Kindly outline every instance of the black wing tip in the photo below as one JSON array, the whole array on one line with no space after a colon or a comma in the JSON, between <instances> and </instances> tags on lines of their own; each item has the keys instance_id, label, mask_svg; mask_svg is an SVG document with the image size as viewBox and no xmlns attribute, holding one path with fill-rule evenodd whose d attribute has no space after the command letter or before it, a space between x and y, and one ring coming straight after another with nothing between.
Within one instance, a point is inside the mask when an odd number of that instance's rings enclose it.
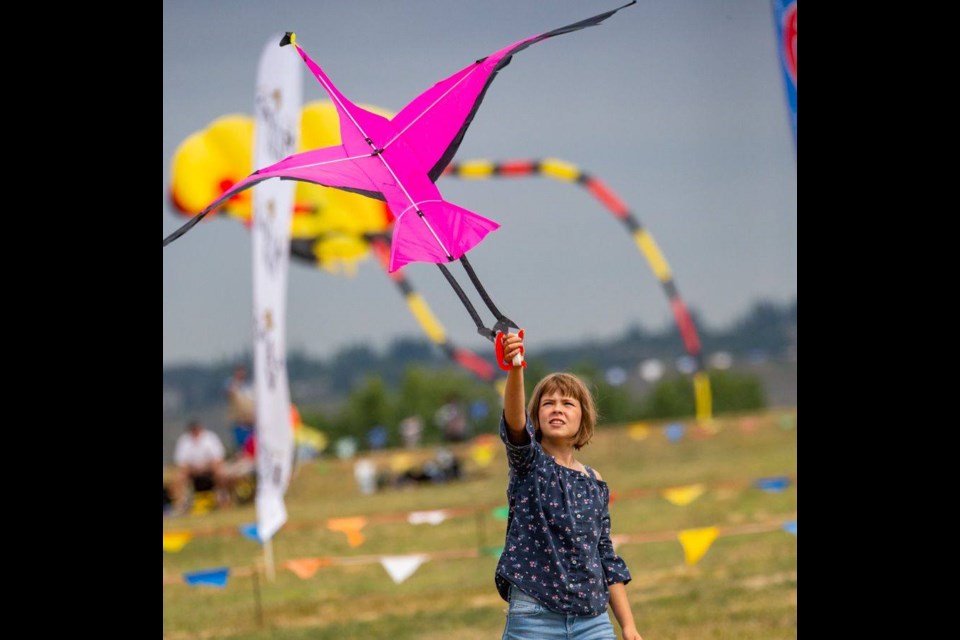
<instances>
[{"instance_id":1,"label":"black wing tip","mask_svg":"<svg viewBox=\"0 0 960 640\"><path fill-rule=\"evenodd\" d=\"M280 42L279 45L281 47L291 44L295 41L295 32L285 32L285 33Z\"/></svg>"}]
</instances>

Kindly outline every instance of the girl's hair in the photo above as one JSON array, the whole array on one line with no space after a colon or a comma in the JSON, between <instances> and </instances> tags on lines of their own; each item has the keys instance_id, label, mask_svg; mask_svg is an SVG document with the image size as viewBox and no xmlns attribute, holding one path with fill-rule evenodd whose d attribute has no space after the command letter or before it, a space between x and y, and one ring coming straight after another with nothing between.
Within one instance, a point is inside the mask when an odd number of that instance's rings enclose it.
<instances>
[{"instance_id":1,"label":"girl's hair","mask_svg":"<svg viewBox=\"0 0 960 640\"><path fill-rule=\"evenodd\" d=\"M535 428L535 435L538 442L542 440L542 434L539 422L539 406L544 395L551 394L557 392L575 399L580 403L582 414L580 427L574 439L574 447L577 451L590 442L594 433L597 417L595 402L588 388L577 376L567 373L555 373L547 376L538 382L534 389L527 407L527 411Z\"/></svg>"}]
</instances>

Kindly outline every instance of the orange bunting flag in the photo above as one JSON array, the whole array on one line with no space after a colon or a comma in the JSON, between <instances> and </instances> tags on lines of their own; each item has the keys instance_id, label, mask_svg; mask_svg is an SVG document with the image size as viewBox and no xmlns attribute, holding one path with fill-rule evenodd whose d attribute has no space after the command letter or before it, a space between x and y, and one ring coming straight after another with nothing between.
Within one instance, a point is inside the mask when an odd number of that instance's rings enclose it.
<instances>
[{"instance_id":1,"label":"orange bunting flag","mask_svg":"<svg viewBox=\"0 0 960 640\"><path fill-rule=\"evenodd\" d=\"M192 538L192 534L189 532L171 532L163 534L163 551L173 553L179 552Z\"/></svg>"},{"instance_id":2,"label":"orange bunting flag","mask_svg":"<svg viewBox=\"0 0 960 640\"><path fill-rule=\"evenodd\" d=\"M332 565L332 558L320 557L318 558L306 558L287 560L283 565L301 579L310 579L320 568Z\"/></svg>"},{"instance_id":3,"label":"orange bunting flag","mask_svg":"<svg viewBox=\"0 0 960 640\"><path fill-rule=\"evenodd\" d=\"M671 503L678 506L686 506L702 495L705 490L705 485L701 484L693 484L684 486L666 488L661 491L662 496Z\"/></svg>"},{"instance_id":4,"label":"orange bunting flag","mask_svg":"<svg viewBox=\"0 0 960 640\"><path fill-rule=\"evenodd\" d=\"M715 526L695 529L687 529L679 532L678 538L683 548L685 557L686 564L691 566L696 564L705 554L719 534L719 529Z\"/></svg>"},{"instance_id":5,"label":"orange bunting flag","mask_svg":"<svg viewBox=\"0 0 960 640\"><path fill-rule=\"evenodd\" d=\"M718 421L711 419L707 419L698 422L699 431L706 436L715 435L719 433L721 429L721 425Z\"/></svg>"},{"instance_id":6,"label":"orange bunting flag","mask_svg":"<svg viewBox=\"0 0 960 640\"><path fill-rule=\"evenodd\" d=\"M356 547L361 545L365 539L360 530L367 524L367 519L363 517L353 517L351 518L343 518L331 519L327 521L327 528L332 531L344 533L347 537L348 544L352 547Z\"/></svg>"}]
</instances>

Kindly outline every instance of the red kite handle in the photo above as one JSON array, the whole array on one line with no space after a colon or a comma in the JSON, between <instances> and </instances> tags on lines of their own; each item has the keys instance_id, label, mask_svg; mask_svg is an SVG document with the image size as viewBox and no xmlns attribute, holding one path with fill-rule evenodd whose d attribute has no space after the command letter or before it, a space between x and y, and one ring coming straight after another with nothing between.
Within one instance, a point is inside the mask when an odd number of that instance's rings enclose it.
<instances>
[{"instance_id":1,"label":"red kite handle","mask_svg":"<svg viewBox=\"0 0 960 640\"><path fill-rule=\"evenodd\" d=\"M521 352L514 356L511 364L504 361L504 353L503 340L506 335L502 332L498 332L495 342L496 356L497 363L502 370L509 371L514 367L521 366L526 369L526 363L523 357L523 349L521 346ZM523 329L517 334L523 338Z\"/></svg>"}]
</instances>

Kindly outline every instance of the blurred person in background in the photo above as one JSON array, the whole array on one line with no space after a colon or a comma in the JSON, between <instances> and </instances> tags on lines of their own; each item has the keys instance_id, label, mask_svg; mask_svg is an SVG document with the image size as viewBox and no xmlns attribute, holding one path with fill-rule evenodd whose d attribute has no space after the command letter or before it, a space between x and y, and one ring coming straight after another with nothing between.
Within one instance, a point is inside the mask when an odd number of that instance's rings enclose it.
<instances>
[{"instance_id":1,"label":"blurred person in background","mask_svg":"<svg viewBox=\"0 0 960 640\"><path fill-rule=\"evenodd\" d=\"M255 390L249 378L247 368L243 365L239 365L234 368L231 378L226 383L225 387L228 403L228 422L233 432L236 449L242 449L246 443L247 439L253 435L255 423Z\"/></svg>"},{"instance_id":2,"label":"blurred person in background","mask_svg":"<svg viewBox=\"0 0 960 640\"><path fill-rule=\"evenodd\" d=\"M177 468L172 477L170 488L175 511L181 512L185 510L187 495L187 483L191 482L194 492L215 490L218 502L222 506L228 505L230 501L224 469L225 450L220 438L213 432L204 428L198 420L193 420L188 423L186 431L180 435L176 443L174 454L174 462Z\"/></svg>"}]
</instances>

